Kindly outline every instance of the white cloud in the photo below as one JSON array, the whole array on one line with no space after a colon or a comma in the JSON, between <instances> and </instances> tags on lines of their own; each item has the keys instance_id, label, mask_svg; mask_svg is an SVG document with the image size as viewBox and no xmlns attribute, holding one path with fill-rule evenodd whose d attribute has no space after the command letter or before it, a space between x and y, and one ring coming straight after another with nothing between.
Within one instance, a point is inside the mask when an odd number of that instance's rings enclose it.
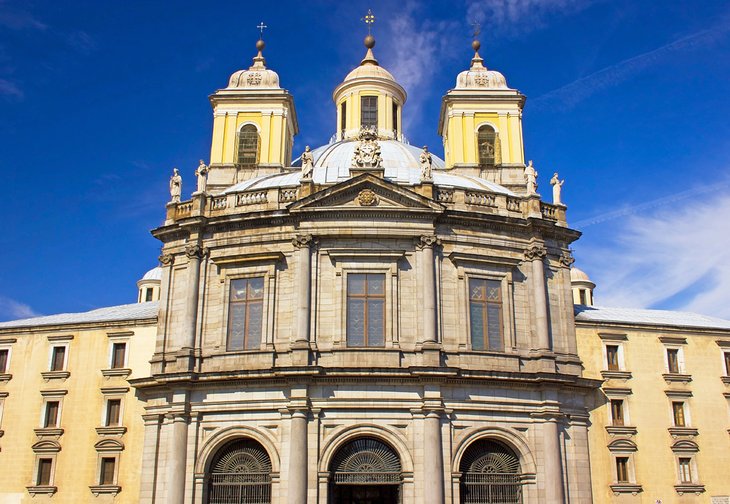
<instances>
[{"instance_id":1,"label":"white cloud","mask_svg":"<svg viewBox=\"0 0 730 504\"><path fill-rule=\"evenodd\" d=\"M467 18L469 22L479 22L484 30L502 37L516 37L545 26L551 17L576 13L590 6L596 0L472 0L467 2Z\"/></svg>"},{"instance_id":2,"label":"white cloud","mask_svg":"<svg viewBox=\"0 0 730 504\"><path fill-rule=\"evenodd\" d=\"M24 96L23 92L17 85L10 81L0 78L0 95L10 99L14 99L21 100Z\"/></svg>"},{"instance_id":3,"label":"white cloud","mask_svg":"<svg viewBox=\"0 0 730 504\"><path fill-rule=\"evenodd\" d=\"M28 12L22 9L8 5L4 1L0 1L0 26L4 26L10 29L15 30L31 29L40 30L44 30L48 27Z\"/></svg>"},{"instance_id":4,"label":"white cloud","mask_svg":"<svg viewBox=\"0 0 730 504\"><path fill-rule=\"evenodd\" d=\"M720 191L712 196L694 200L682 206L665 206L648 215L632 217L614 230L615 239L609 248L581 249L580 257L590 275L597 284L596 304L606 306L667 308L697 312L730 319L730 304L727 299L730 288L730 248L727 243L730 232L730 195Z\"/></svg>"},{"instance_id":5,"label":"white cloud","mask_svg":"<svg viewBox=\"0 0 730 504\"><path fill-rule=\"evenodd\" d=\"M21 319L39 316L40 314L34 311L30 306L0 295L0 320L12 320Z\"/></svg>"}]
</instances>

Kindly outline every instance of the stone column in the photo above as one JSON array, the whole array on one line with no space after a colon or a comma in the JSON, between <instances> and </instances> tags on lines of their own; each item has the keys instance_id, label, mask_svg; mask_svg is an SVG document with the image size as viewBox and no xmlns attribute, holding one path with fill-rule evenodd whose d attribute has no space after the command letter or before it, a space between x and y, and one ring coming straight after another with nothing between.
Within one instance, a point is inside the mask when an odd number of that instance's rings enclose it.
<instances>
[{"instance_id":1,"label":"stone column","mask_svg":"<svg viewBox=\"0 0 730 504\"><path fill-rule=\"evenodd\" d=\"M290 428L290 444L288 494L288 504L306 504L307 500L308 486L308 457L307 422L307 410L295 410L291 413Z\"/></svg>"},{"instance_id":2,"label":"stone column","mask_svg":"<svg viewBox=\"0 0 730 504\"><path fill-rule=\"evenodd\" d=\"M294 341L300 343L305 343L309 341L310 337L310 322L311 278L311 257L310 250L312 242L312 235L297 235L292 241L293 245L297 248L297 278L296 283L297 295L296 320Z\"/></svg>"},{"instance_id":3,"label":"stone column","mask_svg":"<svg viewBox=\"0 0 730 504\"><path fill-rule=\"evenodd\" d=\"M547 301L547 295L545 285L545 277L543 259L547 253L545 247L540 244L534 244L529 247L525 253L526 260L531 261L531 277L532 297L535 309L535 327L537 338L538 349L550 350L550 343L548 322Z\"/></svg>"},{"instance_id":4,"label":"stone column","mask_svg":"<svg viewBox=\"0 0 730 504\"><path fill-rule=\"evenodd\" d=\"M425 416L424 425L424 504L442 504L444 501L444 476L443 453L441 429L441 415L436 411L428 411Z\"/></svg>"},{"instance_id":5,"label":"stone column","mask_svg":"<svg viewBox=\"0 0 730 504\"><path fill-rule=\"evenodd\" d=\"M168 435L166 465L167 465L166 478L166 495L165 504L183 504L184 500L186 476L188 422L189 418L187 414L181 413L172 413L167 416L171 422Z\"/></svg>"},{"instance_id":6,"label":"stone column","mask_svg":"<svg viewBox=\"0 0 730 504\"><path fill-rule=\"evenodd\" d=\"M565 501L560 437L559 432L558 418L552 415L547 417L543 427L543 454L544 458L543 462L545 470L545 502L552 504L563 504Z\"/></svg>"},{"instance_id":7,"label":"stone column","mask_svg":"<svg viewBox=\"0 0 730 504\"><path fill-rule=\"evenodd\" d=\"M420 342L425 343L437 343L436 318L436 299L435 276L434 247L440 243L436 236L428 236L424 235L419 238L418 246L421 250L421 260L423 287L422 298L423 330L421 335Z\"/></svg>"},{"instance_id":8,"label":"stone column","mask_svg":"<svg viewBox=\"0 0 730 504\"><path fill-rule=\"evenodd\" d=\"M185 252L188 258L187 275L188 284L186 291L185 309L183 322L181 348L187 348L191 349L195 348L195 341L197 320L198 304L198 299L200 276L200 259L206 255L207 250L199 245L195 244L186 246Z\"/></svg>"},{"instance_id":9,"label":"stone column","mask_svg":"<svg viewBox=\"0 0 730 504\"><path fill-rule=\"evenodd\" d=\"M140 471L140 491L139 502L142 504L152 504L158 482L156 478L158 462L158 447L160 443L160 439L161 423L164 417L159 414L143 414L142 418L144 422L144 441Z\"/></svg>"}]
</instances>

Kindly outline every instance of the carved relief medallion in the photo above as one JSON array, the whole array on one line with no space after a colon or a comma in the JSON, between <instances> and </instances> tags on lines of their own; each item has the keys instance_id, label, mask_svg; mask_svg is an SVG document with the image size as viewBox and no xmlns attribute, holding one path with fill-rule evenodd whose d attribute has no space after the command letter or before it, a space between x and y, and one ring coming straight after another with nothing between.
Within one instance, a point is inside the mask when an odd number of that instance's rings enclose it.
<instances>
[{"instance_id":1,"label":"carved relief medallion","mask_svg":"<svg viewBox=\"0 0 730 504\"><path fill-rule=\"evenodd\" d=\"M370 189L363 189L358 195L357 199L358 203L362 206L375 206L379 204L379 199L374 191Z\"/></svg>"},{"instance_id":2,"label":"carved relief medallion","mask_svg":"<svg viewBox=\"0 0 730 504\"><path fill-rule=\"evenodd\" d=\"M262 80L262 74L259 72L256 72L248 74L247 79L247 84L249 85L256 86L260 84Z\"/></svg>"}]
</instances>

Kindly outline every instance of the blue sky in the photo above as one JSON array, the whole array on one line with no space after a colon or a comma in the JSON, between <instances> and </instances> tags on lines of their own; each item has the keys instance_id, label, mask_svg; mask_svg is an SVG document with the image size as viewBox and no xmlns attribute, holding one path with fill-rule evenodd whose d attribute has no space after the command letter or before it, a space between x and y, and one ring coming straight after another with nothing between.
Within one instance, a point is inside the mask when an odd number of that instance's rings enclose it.
<instances>
[{"instance_id":1,"label":"blue sky","mask_svg":"<svg viewBox=\"0 0 730 504\"><path fill-rule=\"evenodd\" d=\"M730 178L728 174L730 93L730 5L726 1L464 0L449 2L380 1L364 2L248 2L76 1L0 0L0 155L5 216L0 237L0 320L87 309L136 301L136 280L156 263L160 245L148 232L162 222L171 167L179 166L190 190L198 158L208 159L212 117L207 95L226 84L231 72L250 65L260 21L267 23L265 57L295 99L300 127L295 149L326 143L336 127L331 91L364 54L362 17L369 7L375 14L376 58L396 76L410 94L404 109L405 132L412 142L442 154L436 131L440 99L470 62L471 20L482 21L482 58L528 97L523 122L527 158L534 160L543 194L549 200L548 179L554 170L567 180L563 192L570 223L585 233L574 248L577 262L598 284L596 302L603 305L684 309L730 318L730 251Z\"/></svg>"}]
</instances>

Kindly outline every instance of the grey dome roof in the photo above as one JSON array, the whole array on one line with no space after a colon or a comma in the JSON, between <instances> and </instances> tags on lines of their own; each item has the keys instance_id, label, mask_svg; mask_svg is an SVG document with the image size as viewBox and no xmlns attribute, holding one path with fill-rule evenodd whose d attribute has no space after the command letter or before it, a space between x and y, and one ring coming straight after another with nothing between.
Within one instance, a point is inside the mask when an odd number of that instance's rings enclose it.
<instances>
[{"instance_id":1,"label":"grey dome roof","mask_svg":"<svg viewBox=\"0 0 730 504\"><path fill-rule=\"evenodd\" d=\"M146 272L140 281L161 281L162 275L162 268L158 266Z\"/></svg>"},{"instance_id":2,"label":"grey dome roof","mask_svg":"<svg viewBox=\"0 0 730 504\"><path fill-rule=\"evenodd\" d=\"M421 171L418 159L422 149L414 146L393 140L377 140L380 146L385 179L401 185L418 185L420 181ZM313 180L315 184L335 184L351 178L350 169L355 147L358 142L354 140L346 140L322 146L312 150L314 161ZM511 191L499 185L480 178L451 173L446 170L444 161L432 153L434 184L438 186L485 191L513 195ZM275 187L295 187L299 185L301 176L300 170L293 170L288 173L260 176L239 183L225 190L225 193L264 189ZM301 166L300 158L293 162L293 166Z\"/></svg>"}]
</instances>

